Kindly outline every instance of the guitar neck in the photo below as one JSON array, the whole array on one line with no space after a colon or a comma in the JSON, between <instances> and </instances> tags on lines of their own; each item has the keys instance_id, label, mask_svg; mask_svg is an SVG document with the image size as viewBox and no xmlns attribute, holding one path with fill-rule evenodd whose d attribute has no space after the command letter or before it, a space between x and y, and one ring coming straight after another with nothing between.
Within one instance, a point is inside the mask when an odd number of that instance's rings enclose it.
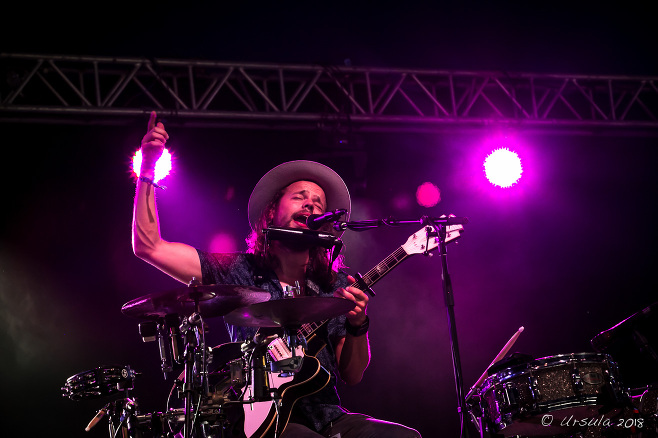
<instances>
[{"instance_id":1,"label":"guitar neck","mask_svg":"<svg viewBox=\"0 0 658 438\"><path fill-rule=\"evenodd\" d=\"M364 290L371 287L400 263L410 256L401 245L400 247L361 277L360 279L350 285L349 287L355 287ZM330 320L325 320L320 322L315 322L302 325L297 334L308 339L320 328Z\"/></svg>"}]
</instances>

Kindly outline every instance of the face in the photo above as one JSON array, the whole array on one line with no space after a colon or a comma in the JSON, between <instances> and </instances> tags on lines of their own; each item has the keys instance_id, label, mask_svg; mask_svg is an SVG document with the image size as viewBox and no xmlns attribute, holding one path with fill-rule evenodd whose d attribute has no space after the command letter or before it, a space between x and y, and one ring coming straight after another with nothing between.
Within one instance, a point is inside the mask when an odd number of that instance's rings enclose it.
<instances>
[{"instance_id":1,"label":"face","mask_svg":"<svg viewBox=\"0 0 658 438\"><path fill-rule=\"evenodd\" d=\"M275 211L274 216L273 225L279 227L302 228L306 228L306 218L312 214L321 214L325 212L326 204L326 200L324 192L317 184L307 181L298 181L291 184L284 189L284 193Z\"/></svg>"}]
</instances>

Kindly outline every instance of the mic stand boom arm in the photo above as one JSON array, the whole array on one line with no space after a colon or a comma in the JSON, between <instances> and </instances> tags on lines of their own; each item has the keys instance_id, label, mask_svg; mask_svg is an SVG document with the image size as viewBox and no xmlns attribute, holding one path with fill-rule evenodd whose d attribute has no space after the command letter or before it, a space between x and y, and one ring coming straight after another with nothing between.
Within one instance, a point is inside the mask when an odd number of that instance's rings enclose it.
<instances>
[{"instance_id":1,"label":"mic stand boom arm","mask_svg":"<svg viewBox=\"0 0 658 438\"><path fill-rule=\"evenodd\" d=\"M333 228L337 231L344 231L347 229L354 231L362 231L379 227L383 225L390 226L397 226L411 224L427 224L432 225L438 228L439 224L446 226L455 225L462 225L468 223L468 218L451 216L433 217L424 216L419 220L397 220L393 218L358 221L345 222L343 221L334 221Z\"/></svg>"}]
</instances>

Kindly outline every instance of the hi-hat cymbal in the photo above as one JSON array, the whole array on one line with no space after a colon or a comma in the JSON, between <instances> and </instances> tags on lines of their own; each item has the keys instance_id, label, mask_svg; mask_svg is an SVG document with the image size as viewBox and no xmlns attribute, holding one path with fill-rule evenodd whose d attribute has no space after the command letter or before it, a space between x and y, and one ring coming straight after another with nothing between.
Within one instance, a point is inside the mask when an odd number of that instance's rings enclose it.
<instances>
[{"instance_id":1,"label":"hi-hat cymbal","mask_svg":"<svg viewBox=\"0 0 658 438\"><path fill-rule=\"evenodd\" d=\"M215 317L225 315L236 309L269 300L271 296L269 292L253 286L229 285L191 285L186 287L146 295L126 303L121 310L124 315L141 319L152 320L169 314L190 315L197 311L204 317Z\"/></svg>"},{"instance_id":2,"label":"hi-hat cymbal","mask_svg":"<svg viewBox=\"0 0 658 438\"><path fill-rule=\"evenodd\" d=\"M354 308L354 302L343 298L325 297L298 297L264 302L253 304L243 308L237 309L224 316L225 321L231 325L254 327L280 327L299 326L307 323L329 319L346 313Z\"/></svg>"}]
</instances>

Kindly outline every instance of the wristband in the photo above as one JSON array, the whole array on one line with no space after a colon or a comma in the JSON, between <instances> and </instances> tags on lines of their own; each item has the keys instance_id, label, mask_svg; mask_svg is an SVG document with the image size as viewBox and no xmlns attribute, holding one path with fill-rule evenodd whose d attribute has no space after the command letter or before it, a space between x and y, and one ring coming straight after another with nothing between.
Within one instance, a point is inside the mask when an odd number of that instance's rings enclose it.
<instances>
[{"instance_id":1,"label":"wristband","mask_svg":"<svg viewBox=\"0 0 658 438\"><path fill-rule=\"evenodd\" d=\"M368 332L369 326L369 318L366 314L366 318L363 324L357 327L351 325L347 319L345 322L345 328L347 333L354 337L362 336Z\"/></svg>"},{"instance_id":2,"label":"wristband","mask_svg":"<svg viewBox=\"0 0 658 438\"><path fill-rule=\"evenodd\" d=\"M163 189L163 190L167 188L164 186L158 185L156 182L149 178L143 176L139 176L138 179L151 185L156 188Z\"/></svg>"}]
</instances>

